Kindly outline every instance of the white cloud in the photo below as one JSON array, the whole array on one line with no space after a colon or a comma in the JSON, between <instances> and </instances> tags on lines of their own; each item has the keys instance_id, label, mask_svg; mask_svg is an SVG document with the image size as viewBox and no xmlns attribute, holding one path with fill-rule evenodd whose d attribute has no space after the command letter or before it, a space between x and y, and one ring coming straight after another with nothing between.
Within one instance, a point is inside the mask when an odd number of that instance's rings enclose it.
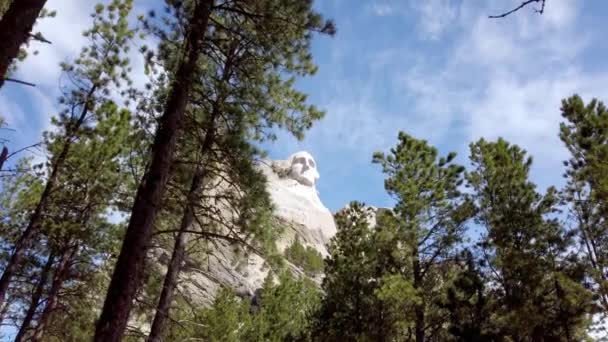
<instances>
[{"instance_id":1,"label":"white cloud","mask_svg":"<svg viewBox=\"0 0 608 342\"><path fill-rule=\"evenodd\" d=\"M407 1L399 0L374 0L369 7L369 8L374 15L382 17L391 16L399 16L405 18L413 17L417 19L416 24L422 38L432 40L437 39L448 29L452 26L458 11L458 6L454 0L411 0Z\"/></svg>"},{"instance_id":2,"label":"white cloud","mask_svg":"<svg viewBox=\"0 0 608 342\"><path fill-rule=\"evenodd\" d=\"M403 130L419 138L426 139L446 152L452 149L460 153L460 163L467 163L468 144L481 137L492 139L502 137L528 150L535 160L532 176L541 188L562 182L561 171L566 152L558 138L560 100L577 92L588 101L591 97L608 98L608 92L604 86L608 80L608 70L586 71L583 59L596 38L588 25L580 21L580 3L572 0L552 1L542 16L527 10L501 20L488 20L487 15L494 12L491 3L481 7L478 2L462 2L434 0L429 2L408 3L417 10L415 26L425 34L421 43L413 45L396 40L396 45L356 56L357 62L364 60L362 69L353 69L352 73L325 75L333 81L324 85L324 91L330 96L319 103L328 111L327 117L310 132L305 142L282 145L286 153L304 147L319 153L343 156L352 162L369 161L373 150L386 150L395 143L397 131ZM396 1L376 2L378 15L397 15L403 15L403 7L395 7ZM349 63L352 55L339 43L340 58L331 63ZM426 44L436 46L440 43L438 55L430 54ZM425 42L424 38L435 38L437 42Z\"/></svg>"},{"instance_id":3,"label":"white cloud","mask_svg":"<svg viewBox=\"0 0 608 342\"><path fill-rule=\"evenodd\" d=\"M457 14L457 8L452 0L428 0L424 1L411 1L410 3L412 7L418 14L418 25L423 35L431 39L438 39L444 31L450 28Z\"/></svg>"},{"instance_id":4,"label":"white cloud","mask_svg":"<svg viewBox=\"0 0 608 342\"><path fill-rule=\"evenodd\" d=\"M386 16L391 15L394 13L395 9L394 7L387 3L383 3L375 2L371 5L371 9L374 14L378 16Z\"/></svg>"},{"instance_id":5,"label":"white cloud","mask_svg":"<svg viewBox=\"0 0 608 342\"><path fill-rule=\"evenodd\" d=\"M604 86L608 78L608 72L587 73L582 66L582 57L593 38L577 20L579 8L578 1L552 1L543 16L522 12L503 20L491 20L484 16L487 9L464 7L462 13L477 13L476 19L471 21L471 17L459 17L455 25L465 28L457 37L444 62L440 65L423 59L408 68L401 76L403 94L413 98L417 114L416 133L440 142L450 141L452 130L461 130L465 139L458 148L466 153L466 144L481 137L494 139L500 136L527 149L535 158L534 178L541 185L560 182L561 161L565 156L565 151L557 135L561 118L559 110L561 99L577 92L587 99L594 97L606 98L608 94ZM473 23L467 27L464 22Z\"/></svg>"}]
</instances>

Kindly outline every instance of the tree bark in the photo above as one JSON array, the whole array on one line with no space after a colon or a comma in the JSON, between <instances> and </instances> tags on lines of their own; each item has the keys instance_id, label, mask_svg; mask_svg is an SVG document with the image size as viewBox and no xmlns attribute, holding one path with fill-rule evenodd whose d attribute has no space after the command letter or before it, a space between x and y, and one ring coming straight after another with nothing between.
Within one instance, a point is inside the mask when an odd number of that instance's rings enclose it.
<instances>
[{"instance_id":1,"label":"tree bark","mask_svg":"<svg viewBox=\"0 0 608 342\"><path fill-rule=\"evenodd\" d=\"M204 165L198 166L192 179L187 199L186 207L181 220L180 227L175 242L172 255L163 284L163 288L160 296L155 315L147 342L161 342L163 338L166 322L169 315L170 307L173 300L173 295L181 268L185 254L186 241L187 233L190 229L195 217L194 209L199 198L199 191L205 177L205 170ZM203 160L211 149L215 141L216 133L216 120L221 110L220 107L225 100L226 94L222 91L220 97L214 101L212 111L207 123L205 138L201 146L200 154ZM232 54L235 50L231 48L222 72L222 82L228 82L231 74L232 64Z\"/></svg>"},{"instance_id":2,"label":"tree bark","mask_svg":"<svg viewBox=\"0 0 608 342\"><path fill-rule=\"evenodd\" d=\"M51 252L43 268L35 290L33 292L29 307L14 341L16 342L20 342L24 339L25 335L29 329L34 316L38 307L40 303L41 298L54 262L55 256L53 252Z\"/></svg>"},{"instance_id":3,"label":"tree bark","mask_svg":"<svg viewBox=\"0 0 608 342\"><path fill-rule=\"evenodd\" d=\"M47 0L13 0L7 11L0 20L0 89L4 83L4 80L7 75L8 69L17 56L21 47L30 37L32 29Z\"/></svg>"},{"instance_id":4,"label":"tree bark","mask_svg":"<svg viewBox=\"0 0 608 342\"><path fill-rule=\"evenodd\" d=\"M67 246L63 251L56 267L55 271L44 309L39 319L31 340L32 342L41 341L44 331L48 323L50 317L57 305L58 301L59 293L68 274L70 263L78 249L77 245L73 246Z\"/></svg>"},{"instance_id":5,"label":"tree bark","mask_svg":"<svg viewBox=\"0 0 608 342\"><path fill-rule=\"evenodd\" d=\"M424 304L417 304L415 307L415 342L424 342L425 338L425 319ZM413 254L413 274L414 278L413 287L418 291L422 286L422 269L421 271L419 256L416 248Z\"/></svg>"},{"instance_id":6,"label":"tree bark","mask_svg":"<svg viewBox=\"0 0 608 342\"><path fill-rule=\"evenodd\" d=\"M159 125L152 148L152 158L151 163L138 188L126 233L105 300L103 310L97 323L94 341L109 342L120 341L125 330L136 292L141 282L147 249L153 232L153 225L158 207L166 187L170 168L173 162L176 143L193 83L199 57L203 46L203 42L214 0L202 0L197 2L189 25L184 56L180 64Z\"/></svg>"},{"instance_id":7,"label":"tree bark","mask_svg":"<svg viewBox=\"0 0 608 342\"><path fill-rule=\"evenodd\" d=\"M0 154L0 170L2 170L4 163L8 158L8 149L5 145L2 149L2 151Z\"/></svg>"},{"instance_id":8,"label":"tree bark","mask_svg":"<svg viewBox=\"0 0 608 342\"><path fill-rule=\"evenodd\" d=\"M191 225L194 220L194 206L189 200L182 217L179 230L175 241L171 259L165 277L162 290L157 307L154 319L152 324L150 333L147 339L148 342L162 342L167 319L169 315L170 307L173 300L173 296L185 254L185 250L187 239L187 233L185 232ZM195 192L202 177L197 174L192 180L191 188L188 197L197 197Z\"/></svg>"},{"instance_id":9,"label":"tree bark","mask_svg":"<svg viewBox=\"0 0 608 342\"><path fill-rule=\"evenodd\" d=\"M34 237L38 233L43 218L43 214L46 209L52 191L54 190L58 175L66 160L72 144L74 136L83 123L89 111L90 104L90 100L97 88L94 84L88 92L85 98L86 100L78 119L73 126L69 127L60 153L51 167L51 172L45 186L40 198L27 226L17 241L12 254L0 279L0 308L4 304L7 292L11 281L15 273L19 268L23 258L24 254L30 246Z\"/></svg>"}]
</instances>

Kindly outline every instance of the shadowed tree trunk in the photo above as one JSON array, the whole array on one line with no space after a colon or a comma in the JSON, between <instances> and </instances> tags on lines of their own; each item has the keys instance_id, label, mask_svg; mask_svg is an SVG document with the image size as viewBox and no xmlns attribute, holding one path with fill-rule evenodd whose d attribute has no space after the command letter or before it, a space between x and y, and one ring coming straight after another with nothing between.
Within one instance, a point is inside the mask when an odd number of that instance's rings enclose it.
<instances>
[{"instance_id":1,"label":"shadowed tree trunk","mask_svg":"<svg viewBox=\"0 0 608 342\"><path fill-rule=\"evenodd\" d=\"M159 121L159 125L152 148L151 163L138 188L126 233L105 300L102 312L96 327L95 342L109 342L120 341L125 330L136 292L141 282L147 249L153 232L153 225L156 213L166 187L170 168L173 162L177 139L196 71L198 60L203 46L203 42L214 0L201 0L196 3L186 36L184 56L179 66L162 116Z\"/></svg>"},{"instance_id":2,"label":"shadowed tree trunk","mask_svg":"<svg viewBox=\"0 0 608 342\"><path fill-rule=\"evenodd\" d=\"M37 286L32 295L29 307L14 341L17 342L21 342L25 336L30 327L32 321L37 309L40 303L41 298L54 262L55 256L52 252L47 259L47 261L40 275Z\"/></svg>"},{"instance_id":3,"label":"shadowed tree trunk","mask_svg":"<svg viewBox=\"0 0 608 342\"><path fill-rule=\"evenodd\" d=\"M425 338L425 319L424 304L417 304L415 307L415 342L424 342ZM422 272L420 264L418 252L417 247L413 254L413 272L414 280L413 285L416 290L419 290L422 286Z\"/></svg>"},{"instance_id":4,"label":"shadowed tree trunk","mask_svg":"<svg viewBox=\"0 0 608 342\"><path fill-rule=\"evenodd\" d=\"M34 331L31 341L41 341L45 329L48 323L50 316L56 308L60 291L66 278L69 273L69 266L71 261L78 250L78 245L72 246L67 245L63 251L55 270L44 309L39 318L38 323Z\"/></svg>"},{"instance_id":5,"label":"shadowed tree trunk","mask_svg":"<svg viewBox=\"0 0 608 342\"><path fill-rule=\"evenodd\" d=\"M0 89L4 83L4 80L7 75L8 68L17 56L21 47L29 38L33 27L47 0L13 0L7 11L0 20Z\"/></svg>"},{"instance_id":6,"label":"shadowed tree trunk","mask_svg":"<svg viewBox=\"0 0 608 342\"><path fill-rule=\"evenodd\" d=\"M178 234L176 238L172 255L163 284L163 286L150 332L147 342L160 342L164 333L167 319L169 315L170 307L173 300L173 295L184 258L187 239L187 232L193 223L195 216L194 209L199 198L199 191L205 176L205 167L202 165L197 167L196 171L191 181L190 189L188 193L186 206L182 217ZM223 91L219 99L214 102L212 112L207 123L205 138L201 146L200 153L204 161L215 141L216 120L219 114L220 109L220 105L225 99L226 95ZM235 53L232 47L226 61L222 75L222 82L227 82L230 78L232 66L232 53Z\"/></svg>"},{"instance_id":7,"label":"shadowed tree trunk","mask_svg":"<svg viewBox=\"0 0 608 342\"><path fill-rule=\"evenodd\" d=\"M5 145L2 149L2 151L0 154L0 170L2 170L4 163L8 158L8 149Z\"/></svg>"}]
</instances>

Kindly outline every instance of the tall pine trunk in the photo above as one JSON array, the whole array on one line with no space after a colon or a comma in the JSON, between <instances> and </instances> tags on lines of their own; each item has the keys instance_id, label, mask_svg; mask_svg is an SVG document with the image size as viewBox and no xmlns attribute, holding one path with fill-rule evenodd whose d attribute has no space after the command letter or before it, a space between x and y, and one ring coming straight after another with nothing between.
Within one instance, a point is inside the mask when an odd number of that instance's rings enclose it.
<instances>
[{"instance_id":1,"label":"tall pine trunk","mask_svg":"<svg viewBox=\"0 0 608 342\"><path fill-rule=\"evenodd\" d=\"M66 129L66 134L63 145L59 154L51 166L51 172L35 209L31 216L27 226L15 244L13 252L0 279L0 308L4 304L9 286L15 273L16 273L20 266L25 253L32 243L41 226L43 214L46 209L51 193L55 189L55 184L62 168L68 156L74 137L82 125L89 111L91 98L98 87L94 85L88 92L85 97L84 105L76 122Z\"/></svg>"},{"instance_id":2,"label":"tall pine trunk","mask_svg":"<svg viewBox=\"0 0 608 342\"><path fill-rule=\"evenodd\" d=\"M196 193L201 178L198 174L193 177L188 201L181 221L179 230L175 241L171 259L168 265L161 294L158 303L155 315L147 341L150 342L159 342L163 340L166 324L173 298L174 292L185 255L185 251L187 240L187 231L194 219L194 203L191 202L190 198L197 198Z\"/></svg>"},{"instance_id":3,"label":"tall pine trunk","mask_svg":"<svg viewBox=\"0 0 608 342\"><path fill-rule=\"evenodd\" d=\"M175 242L171 258L163 284L163 286L150 332L147 342L158 342L162 341L167 319L169 316L170 307L173 300L173 296L185 254L187 232L193 223L195 216L194 208L199 197L199 191L205 177L205 165L199 165L193 177L187 197L186 207L182 216L179 230ZM200 153L204 162L206 155L210 152L215 140L216 120L220 111L220 106L225 100L226 95L222 91L220 96L213 104L212 112L207 123L205 138L201 146ZM231 48L222 72L222 82L227 82L230 78L232 66L232 54L235 48Z\"/></svg>"},{"instance_id":4,"label":"tall pine trunk","mask_svg":"<svg viewBox=\"0 0 608 342\"><path fill-rule=\"evenodd\" d=\"M31 299L29 307L23 320L19 330L15 338L14 342L20 342L24 339L25 335L30 328L30 326L40 302L45 287L54 262L55 256L53 252L51 252L43 268L38 281L36 288L33 293Z\"/></svg>"},{"instance_id":5,"label":"tall pine trunk","mask_svg":"<svg viewBox=\"0 0 608 342\"><path fill-rule=\"evenodd\" d=\"M424 342L425 338L425 320L424 303L415 305L415 342ZM414 279L413 286L418 291L422 286L422 272L417 248L416 246L413 255L413 275Z\"/></svg>"},{"instance_id":6,"label":"tall pine trunk","mask_svg":"<svg viewBox=\"0 0 608 342\"><path fill-rule=\"evenodd\" d=\"M213 0L201 0L196 3L186 36L184 56L179 66L153 143L151 163L138 188L126 233L105 300L103 310L97 323L94 341L109 342L120 341L125 330L136 292L141 283L146 254L153 231L154 220L164 192L173 160L178 135L193 84L198 60L202 49L209 18L213 5Z\"/></svg>"},{"instance_id":7,"label":"tall pine trunk","mask_svg":"<svg viewBox=\"0 0 608 342\"><path fill-rule=\"evenodd\" d=\"M45 329L49 321L51 315L56 308L60 291L69 273L69 269L70 263L77 252L79 246L69 246L69 244L64 247L54 273L52 282L50 287L45 306L41 314L36 327L35 328L31 341L41 341Z\"/></svg>"},{"instance_id":8,"label":"tall pine trunk","mask_svg":"<svg viewBox=\"0 0 608 342\"><path fill-rule=\"evenodd\" d=\"M17 56L21 47L30 37L32 29L47 0L13 0L10 5L7 11L0 20L0 89L7 74L8 69Z\"/></svg>"}]
</instances>

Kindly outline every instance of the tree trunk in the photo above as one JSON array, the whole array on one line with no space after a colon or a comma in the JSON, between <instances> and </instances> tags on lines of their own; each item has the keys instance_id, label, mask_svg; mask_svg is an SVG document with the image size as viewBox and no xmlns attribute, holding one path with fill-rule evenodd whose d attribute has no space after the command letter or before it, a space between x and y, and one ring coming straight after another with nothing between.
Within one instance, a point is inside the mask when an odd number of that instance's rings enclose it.
<instances>
[{"instance_id":1,"label":"tree trunk","mask_svg":"<svg viewBox=\"0 0 608 342\"><path fill-rule=\"evenodd\" d=\"M149 342L161 342L163 338L166 322L169 315L170 307L173 300L173 295L181 268L185 254L186 240L186 234L193 222L195 217L194 209L199 198L199 189L205 178L205 173L204 164L197 167L195 174L192 179L187 199L186 207L181 220L180 227L175 242L172 255L163 284L163 288L160 296L150 333L147 340ZM213 104L212 111L207 123L205 138L201 146L200 154L203 160L211 149L214 143L216 135L216 120L220 112L220 106L225 100L226 94L221 91L219 96ZM232 64L232 53L234 53L234 49L230 49L222 74L222 82L228 82L231 74Z\"/></svg>"},{"instance_id":2,"label":"tree trunk","mask_svg":"<svg viewBox=\"0 0 608 342\"><path fill-rule=\"evenodd\" d=\"M35 209L26 228L15 244L14 250L0 279L0 308L4 303L8 289L13 276L20 266L23 258L24 254L30 246L34 237L38 232L43 218L43 214L55 185L60 170L63 166L70 150L74 136L84 121L88 113L90 105L90 99L98 86L93 86L88 92L85 98L86 100L79 117L72 127L68 127L64 143L60 153L51 167L51 172Z\"/></svg>"},{"instance_id":3,"label":"tree trunk","mask_svg":"<svg viewBox=\"0 0 608 342\"><path fill-rule=\"evenodd\" d=\"M8 149L5 145L2 149L2 151L0 154L0 170L2 170L4 163L7 160L8 156Z\"/></svg>"},{"instance_id":4,"label":"tree trunk","mask_svg":"<svg viewBox=\"0 0 608 342\"><path fill-rule=\"evenodd\" d=\"M152 235L155 216L166 186L170 168L173 162L175 146L193 82L209 18L214 0L202 0L197 2L189 25L184 56L180 64L159 125L152 148L152 158L150 166L139 186L133 206L129 223L100 317L97 323L94 341L107 342L120 341L125 330L136 292L141 282L146 253Z\"/></svg>"},{"instance_id":5,"label":"tree trunk","mask_svg":"<svg viewBox=\"0 0 608 342\"><path fill-rule=\"evenodd\" d=\"M0 89L7 74L8 69L17 56L21 47L29 39L33 27L47 0L13 0L7 11L0 20Z\"/></svg>"},{"instance_id":6,"label":"tree trunk","mask_svg":"<svg viewBox=\"0 0 608 342\"><path fill-rule=\"evenodd\" d=\"M579 222L579 229L582 234L582 240L584 241L587 252L587 256L592 266L600 278L600 281L605 282L607 281L604 271L605 268L597 258L597 250L596 245L594 239L590 237L588 230L589 225L588 221L583 217L587 216L577 210L577 215ZM602 303L604 308L604 312L608 313L608 294L603 286L599 286L598 290L601 303ZM587 211L585 207L583 210Z\"/></svg>"},{"instance_id":7,"label":"tree trunk","mask_svg":"<svg viewBox=\"0 0 608 342\"><path fill-rule=\"evenodd\" d=\"M0 323L4 321L4 318L8 312L8 311L10 307L10 303L8 302L9 301L5 302L0 311Z\"/></svg>"},{"instance_id":8,"label":"tree trunk","mask_svg":"<svg viewBox=\"0 0 608 342\"><path fill-rule=\"evenodd\" d=\"M192 203L188 203L183 214L178 234L175 241L172 255L165 277L161 294L159 300L149 336L147 342L159 342L163 340L166 323L173 297L174 292L185 254L187 236L186 232L191 225L194 219L194 208ZM195 190L200 182L200 179L197 174L192 181L189 197L193 196Z\"/></svg>"},{"instance_id":9,"label":"tree trunk","mask_svg":"<svg viewBox=\"0 0 608 342\"><path fill-rule=\"evenodd\" d=\"M425 338L425 319L424 304L417 304L415 307L415 342L424 342ZM413 254L413 273L414 278L413 287L418 291L422 286L422 272L419 259L418 252L416 249ZM421 299L424 300L424 298Z\"/></svg>"},{"instance_id":10,"label":"tree trunk","mask_svg":"<svg viewBox=\"0 0 608 342\"><path fill-rule=\"evenodd\" d=\"M33 335L30 341L41 341L45 329L48 323L50 317L57 305L59 293L68 274L70 263L78 249L78 245L70 247L66 246L61 255L59 262L56 267L55 271L44 309L39 319Z\"/></svg>"},{"instance_id":11,"label":"tree trunk","mask_svg":"<svg viewBox=\"0 0 608 342\"><path fill-rule=\"evenodd\" d=\"M34 316L39 305L45 287L54 262L55 254L51 252L43 269L42 270L37 286L32 295L30 305L24 318L17 334L14 341L17 342L21 342L24 338L26 333L29 329Z\"/></svg>"}]
</instances>

